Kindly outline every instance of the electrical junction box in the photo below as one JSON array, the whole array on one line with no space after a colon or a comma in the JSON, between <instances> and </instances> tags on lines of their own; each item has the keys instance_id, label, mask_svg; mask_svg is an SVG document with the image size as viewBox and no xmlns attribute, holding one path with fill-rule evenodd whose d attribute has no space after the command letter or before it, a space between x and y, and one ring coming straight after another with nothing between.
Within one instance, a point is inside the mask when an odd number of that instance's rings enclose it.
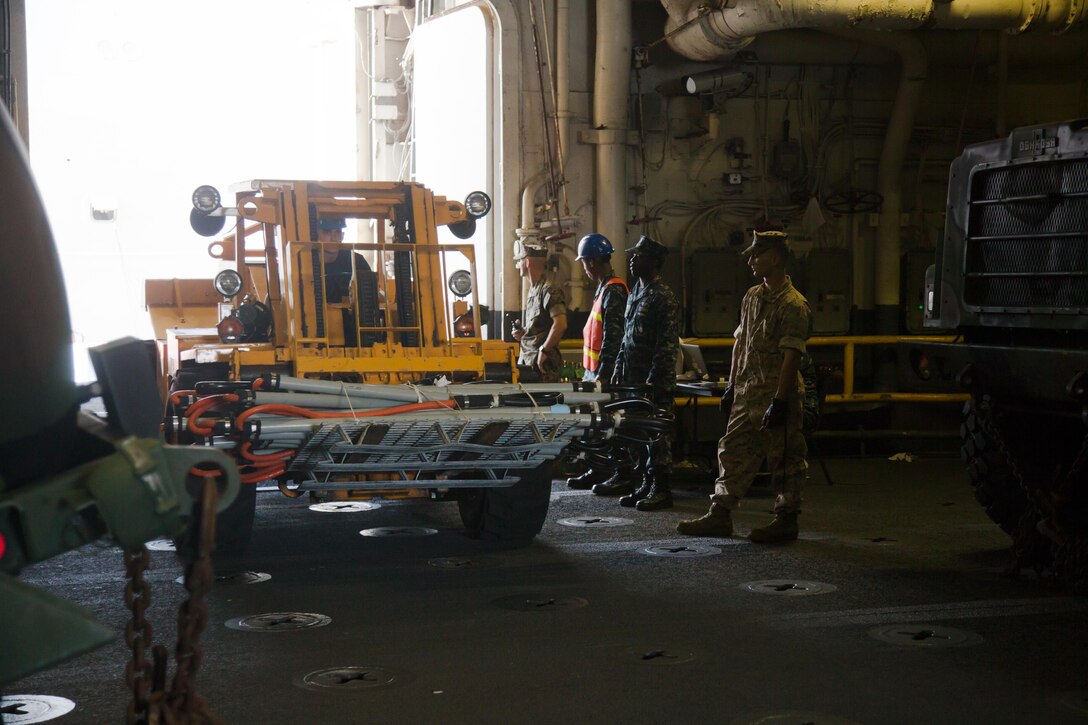
<instances>
[{"instance_id":1,"label":"electrical junction box","mask_svg":"<svg viewBox=\"0 0 1088 725\"><path fill-rule=\"evenodd\" d=\"M850 330L850 319L852 304L852 257L848 250L840 248L818 248L810 251L805 260L802 287L797 287L809 302L813 317L812 335L848 334Z\"/></svg>"},{"instance_id":2,"label":"electrical junction box","mask_svg":"<svg viewBox=\"0 0 1088 725\"><path fill-rule=\"evenodd\" d=\"M700 337L731 337L739 324L741 303L747 289L756 283L742 256L736 251L724 249L698 250L690 256L691 323L693 335Z\"/></svg>"}]
</instances>

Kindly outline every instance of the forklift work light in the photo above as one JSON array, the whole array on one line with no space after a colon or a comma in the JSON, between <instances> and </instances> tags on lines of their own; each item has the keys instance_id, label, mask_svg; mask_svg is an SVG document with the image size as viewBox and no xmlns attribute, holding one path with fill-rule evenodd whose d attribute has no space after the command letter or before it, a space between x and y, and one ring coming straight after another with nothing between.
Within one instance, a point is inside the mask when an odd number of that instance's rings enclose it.
<instances>
[{"instance_id":1,"label":"forklift work light","mask_svg":"<svg viewBox=\"0 0 1088 725\"><path fill-rule=\"evenodd\" d=\"M466 270L459 270L452 273L448 280L448 288L457 297L464 297L470 294L472 290L472 275Z\"/></svg>"},{"instance_id":2,"label":"forklift work light","mask_svg":"<svg viewBox=\"0 0 1088 725\"><path fill-rule=\"evenodd\" d=\"M489 196L483 191L472 191L466 198L464 204L469 215L474 218L480 218L486 216L492 208L492 202Z\"/></svg>"},{"instance_id":3,"label":"forklift work light","mask_svg":"<svg viewBox=\"0 0 1088 725\"><path fill-rule=\"evenodd\" d=\"M209 185L201 185L193 192L192 199L194 209L201 214L209 214L215 211L221 207L221 196L217 189Z\"/></svg>"},{"instance_id":4,"label":"forklift work light","mask_svg":"<svg viewBox=\"0 0 1088 725\"><path fill-rule=\"evenodd\" d=\"M232 298L238 294L241 290L243 285L241 275L235 270L229 268L218 273L214 280L214 286L217 292L224 297L228 298Z\"/></svg>"}]
</instances>

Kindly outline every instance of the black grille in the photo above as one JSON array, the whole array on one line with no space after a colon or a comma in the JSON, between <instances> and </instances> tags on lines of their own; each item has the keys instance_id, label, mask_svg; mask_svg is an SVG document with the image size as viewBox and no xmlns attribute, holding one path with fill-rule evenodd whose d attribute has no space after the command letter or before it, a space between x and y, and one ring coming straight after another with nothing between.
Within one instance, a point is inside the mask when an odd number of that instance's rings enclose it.
<instances>
[{"instance_id":1,"label":"black grille","mask_svg":"<svg viewBox=\"0 0 1088 725\"><path fill-rule=\"evenodd\" d=\"M981 171L974 177L966 249L966 275L965 302L973 307L1030 308L1036 311L1063 310L1088 307L1088 160L1080 159L1075 161L1013 166Z\"/></svg>"},{"instance_id":2,"label":"black grille","mask_svg":"<svg viewBox=\"0 0 1088 725\"><path fill-rule=\"evenodd\" d=\"M1062 308L1088 308L1088 282L1087 278L1049 277L1040 278L1022 277L997 277L979 278L967 278L965 296L969 304L985 307Z\"/></svg>"},{"instance_id":3,"label":"black grille","mask_svg":"<svg viewBox=\"0 0 1088 725\"><path fill-rule=\"evenodd\" d=\"M1013 166L983 171L976 175L974 182L976 199L992 200L1041 194L1070 194L1088 190L1088 160L1081 159L1076 161Z\"/></svg>"},{"instance_id":4,"label":"black grille","mask_svg":"<svg viewBox=\"0 0 1088 725\"><path fill-rule=\"evenodd\" d=\"M967 273L1010 274L1022 273L1031 274L1074 274L1088 270L1088 236L1078 236L1042 238L1020 237L993 239L973 239L967 249Z\"/></svg>"},{"instance_id":5,"label":"black grille","mask_svg":"<svg viewBox=\"0 0 1088 725\"><path fill-rule=\"evenodd\" d=\"M1037 199L993 204L975 205L972 209L971 237L1020 235L1029 235L1033 236L1083 232L1088 228L1088 197L1048 197Z\"/></svg>"}]
</instances>

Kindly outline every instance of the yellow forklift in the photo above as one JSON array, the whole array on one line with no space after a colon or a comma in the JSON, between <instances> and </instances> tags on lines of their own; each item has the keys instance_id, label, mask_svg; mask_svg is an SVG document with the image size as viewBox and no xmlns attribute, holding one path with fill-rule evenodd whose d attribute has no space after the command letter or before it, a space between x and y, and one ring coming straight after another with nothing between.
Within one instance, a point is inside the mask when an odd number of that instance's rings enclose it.
<instances>
[{"instance_id":1,"label":"yellow forklift","mask_svg":"<svg viewBox=\"0 0 1088 725\"><path fill-rule=\"evenodd\" d=\"M439 244L436 227L446 225L461 240L473 236L477 220L490 212L491 202L485 192L472 192L464 203L446 199L415 183L342 182L256 180L236 185L234 206L224 206L216 188L201 185L193 194L192 228L205 237L218 234L231 216L235 221L233 233L209 245L209 255L233 265L215 277L213 298L205 286L195 304L230 309L212 330L174 328L166 332L163 358L165 379L185 384L198 371L223 370L235 381L255 372L277 371L301 377L333 378L357 382L403 383L444 374L449 380L516 379L516 345L482 339L480 333L486 311L477 303L475 252L472 244ZM150 280L146 291L153 316L194 306L177 280ZM334 232L355 219L371 224L374 243L345 244ZM156 326L164 333L166 321Z\"/></svg>"}]
</instances>

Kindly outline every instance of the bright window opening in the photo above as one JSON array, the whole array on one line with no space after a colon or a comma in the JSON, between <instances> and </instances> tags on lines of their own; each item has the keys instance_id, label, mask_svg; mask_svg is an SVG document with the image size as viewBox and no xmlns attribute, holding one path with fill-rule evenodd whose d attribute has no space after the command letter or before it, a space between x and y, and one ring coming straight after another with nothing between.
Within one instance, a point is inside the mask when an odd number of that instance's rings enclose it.
<instances>
[{"instance_id":1,"label":"bright window opening","mask_svg":"<svg viewBox=\"0 0 1088 725\"><path fill-rule=\"evenodd\" d=\"M151 326L142 302L145 278L212 278L221 267L205 252L210 241L189 228L190 193L200 184L217 185L228 202L232 183L253 178L356 179L355 42L354 9L345 0L241 0L226 2L199 0L179 5L132 0L38 0L27 3L29 113L32 168L45 201L64 270L72 320L77 380L94 378L83 348L126 335L151 337Z\"/></svg>"},{"instance_id":2,"label":"bright window opening","mask_svg":"<svg viewBox=\"0 0 1088 725\"><path fill-rule=\"evenodd\" d=\"M490 57L492 32L488 19L480 7L469 6L429 20L413 32L414 76L415 179L440 195L462 201L469 192L480 189L497 201L491 169L491 139L494 132L488 111L492 86ZM476 233L471 239L475 249L480 302L489 301L489 261L486 253L492 235L490 223L493 216L478 221ZM440 241L464 243L443 227L439 231Z\"/></svg>"}]
</instances>

